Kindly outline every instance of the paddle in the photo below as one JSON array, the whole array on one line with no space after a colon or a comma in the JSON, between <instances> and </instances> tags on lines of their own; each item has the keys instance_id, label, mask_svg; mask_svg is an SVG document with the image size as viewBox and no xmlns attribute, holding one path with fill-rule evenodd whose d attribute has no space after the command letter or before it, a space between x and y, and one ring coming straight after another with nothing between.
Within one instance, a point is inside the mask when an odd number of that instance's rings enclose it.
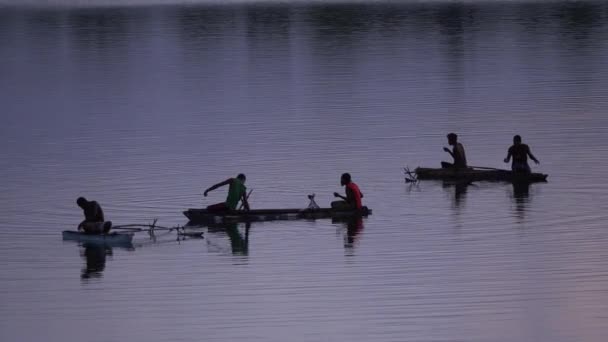
<instances>
[{"instance_id":1,"label":"paddle","mask_svg":"<svg viewBox=\"0 0 608 342\"><path fill-rule=\"evenodd\" d=\"M484 170L489 170L504 171L508 171L506 170L497 168L489 167L473 166L469 166L470 168Z\"/></svg>"},{"instance_id":2,"label":"paddle","mask_svg":"<svg viewBox=\"0 0 608 342\"><path fill-rule=\"evenodd\" d=\"M253 191L253 189L251 189L246 196L245 199L248 200L250 196ZM242 202L238 210L242 210L244 206L244 203Z\"/></svg>"}]
</instances>

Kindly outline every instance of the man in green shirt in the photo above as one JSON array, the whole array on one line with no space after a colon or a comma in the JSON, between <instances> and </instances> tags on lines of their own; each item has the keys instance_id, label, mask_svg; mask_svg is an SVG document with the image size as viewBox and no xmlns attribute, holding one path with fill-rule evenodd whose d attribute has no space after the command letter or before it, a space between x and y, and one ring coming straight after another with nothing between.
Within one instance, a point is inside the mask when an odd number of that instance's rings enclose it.
<instances>
[{"instance_id":1,"label":"man in green shirt","mask_svg":"<svg viewBox=\"0 0 608 342\"><path fill-rule=\"evenodd\" d=\"M204 194L205 198L211 190L212 191L222 186L229 185L228 194L226 201L212 205L208 206L207 210L213 211L217 211L236 210L238 204L241 200L246 211L250 209L247 199L246 192L246 188L244 184L246 180L246 176L244 174L240 174L235 178L230 178L222 182L216 184L205 190Z\"/></svg>"}]
</instances>

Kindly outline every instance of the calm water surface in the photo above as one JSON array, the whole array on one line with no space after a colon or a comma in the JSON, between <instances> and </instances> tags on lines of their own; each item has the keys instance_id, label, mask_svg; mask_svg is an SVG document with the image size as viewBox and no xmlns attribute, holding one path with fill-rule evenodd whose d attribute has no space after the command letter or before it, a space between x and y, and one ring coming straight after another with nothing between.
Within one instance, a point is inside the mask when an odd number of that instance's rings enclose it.
<instances>
[{"instance_id":1,"label":"calm water surface","mask_svg":"<svg viewBox=\"0 0 608 342\"><path fill-rule=\"evenodd\" d=\"M608 6L599 2L486 3L417 4L182 6L111 8L0 8L0 112L2 116L0 157L0 341L232 341L243 339L250 341L604 341L608 333L608 233L606 229L608 190L605 174L608 163ZM145 233L136 236L133 248L106 248L61 241L61 230L73 229L82 217L74 201L80 194L99 201L114 224L149 223L155 218L168 227L187 223L180 211L221 201L226 194L221 189L203 199L203 189L240 172L247 173L253 208L305 207L308 193L317 193L317 202L327 205L339 188L339 174L350 171L374 213L358 227L328 220L260 223L227 227L203 227L205 238L176 241L175 234L159 234L154 242ZM510 184L475 183L464 188L438 182L404 183L402 167L437 166L446 156L442 149L448 131L459 133L471 165L501 167L513 134L521 134L542 163L533 169L549 174L549 182L515 190Z\"/></svg>"}]
</instances>

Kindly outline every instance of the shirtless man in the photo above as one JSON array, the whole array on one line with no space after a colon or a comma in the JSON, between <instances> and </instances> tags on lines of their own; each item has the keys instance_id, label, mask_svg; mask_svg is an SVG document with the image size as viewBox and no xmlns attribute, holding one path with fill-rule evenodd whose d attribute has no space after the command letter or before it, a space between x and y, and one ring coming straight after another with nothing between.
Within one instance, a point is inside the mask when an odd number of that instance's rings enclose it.
<instances>
[{"instance_id":1,"label":"shirtless man","mask_svg":"<svg viewBox=\"0 0 608 342\"><path fill-rule=\"evenodd\" d=\"M512 172L519 172L530 173L531 171L530 167L527 160L528 156L537 164L540 164L536 157L532 154L528 145L522 143L521 136L515 135L513 138L513 144L508 150L508 154L504 161L506 163L508 163L512 157Z\"/></svg>"},{"instance_id":2,"label":"shirtless man","mask_svg":"<svg viewBox=\"0 0 608 342\"><path fill-rule=\"evenodd\" d=\"M449 133L447 136L449 146L450 145L454 147L452 151L446 147L443 148L444 151L450 154L454 161L453 163L445 162L441 162L442 168L446 168L465 169L467 168L467 162L464 148L462 144L457 141L457 135L454 133Z\"/></svg>"}]
</instances>

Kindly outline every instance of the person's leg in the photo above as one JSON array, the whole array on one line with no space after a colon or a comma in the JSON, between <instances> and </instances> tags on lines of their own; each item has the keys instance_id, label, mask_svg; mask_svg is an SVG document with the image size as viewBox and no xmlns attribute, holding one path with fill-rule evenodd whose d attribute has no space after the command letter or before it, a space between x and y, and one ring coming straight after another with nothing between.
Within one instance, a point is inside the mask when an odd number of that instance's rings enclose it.
<instances>
[{"instance_id":1,"label":"person's leg","mask_svg":"<svg viewBox=\"0 0 608 342\"><path fill-rule=\"evenodd\" d=\"M85 233L92 234L99 234L103 232L103 222L85 222L82 226Z\"/></svg>"},{"instance_id":2,"label":"person's leg","mask_svg":"<svg viewBox=\"0 0 608 342\"><path fill-rule=\"evenodd\" d=\"M217 212L224 211L228 210L228 208L225 203L226 202L221 202L223 203L219 203L208 206L207 209L208 211L212 211Z\"/></svg>"},{"instance_id":3,"label":"person's leg","mask_svg":"<svg viewBox=\"0 0 608 342\"><path fill-rule=\"evenodd\" d=\"M453 168L454 165L451 163L442 161L441 164L442 168L444 169Z\"/></svg>"},{"instance_id":4,"label":"person's leg","mask_svg":"<svg viewBox=\"0 0 608 342\"><path fill-rule=\"evenodd\" d=\"M107 221L103 223L103 231L105 234L109 233L110 230L112 226L112 222L111 221Z\"/></svg>"},{"instance_id":5,"label":"person's leg","mask_svg":"<svg viewBox=\"0 0 608 342\"><path fill-rule=\"evenodd\" d=\"M353 208L345 201L341 200L342 201L335 201L331 202L331 208L335 210L348 210Z\"/></svg>"}]
</instances>

